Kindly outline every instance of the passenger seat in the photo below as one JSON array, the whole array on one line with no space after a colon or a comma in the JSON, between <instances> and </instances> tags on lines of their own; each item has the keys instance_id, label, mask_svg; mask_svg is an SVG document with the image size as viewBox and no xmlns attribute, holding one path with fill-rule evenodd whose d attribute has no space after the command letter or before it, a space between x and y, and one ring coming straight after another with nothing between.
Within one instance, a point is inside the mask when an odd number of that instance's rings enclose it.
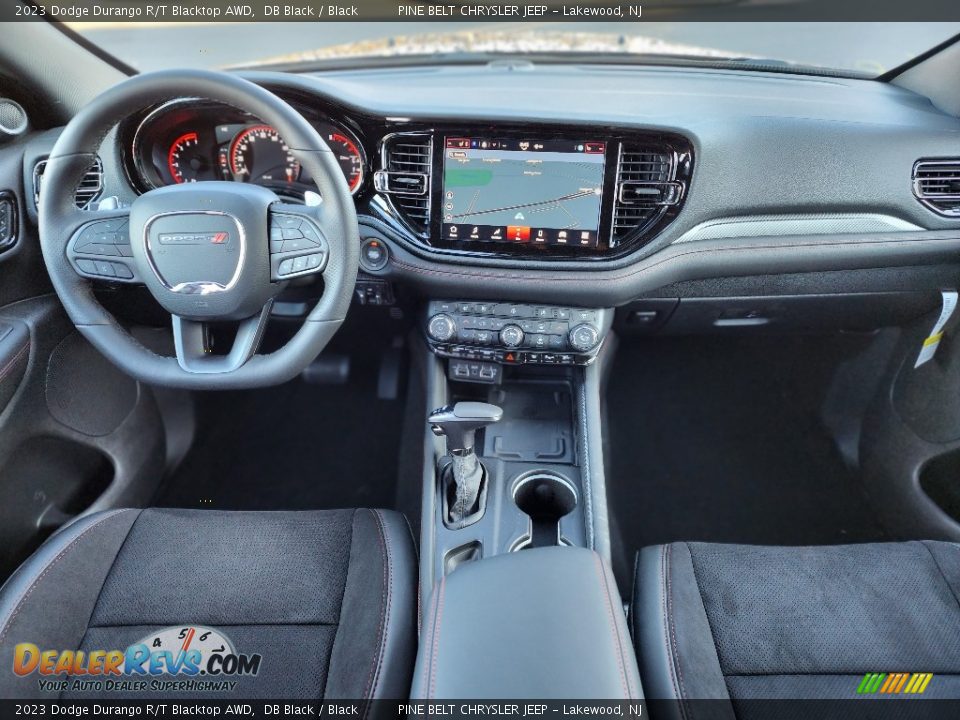
<instances>
[{"instance_id":1,"label":"passenger seat","mask_svg":"<svg viewBox=\"0 0 960 720\"><path fill-rule=\"evenodd\" d=\"M960 544L926 541L821 547L771 547L683 542L645 548L637 556L631 626L647 699L679 700L677 712L682 715L686 700L699 699L745 700L752 699L855 699L867 673L906 673L908 679L891 681L902 696L913 673L933 673L923 692L924 697L960 699Z\"/></svg>"}]
</instances>

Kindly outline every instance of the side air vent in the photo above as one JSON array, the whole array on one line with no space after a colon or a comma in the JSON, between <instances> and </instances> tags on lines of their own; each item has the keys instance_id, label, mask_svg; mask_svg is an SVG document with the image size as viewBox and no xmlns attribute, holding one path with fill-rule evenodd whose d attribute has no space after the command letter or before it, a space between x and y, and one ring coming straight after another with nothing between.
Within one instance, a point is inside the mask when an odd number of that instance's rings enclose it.
<instances>
[{"instance_id":1,"label":"side air vent","mask_svg":"<svg viewBox=\"0 0 960 720\"><path fill-rule=\"evenodd\" d=\"M914 166L912 179L914 195L925 205L939 214L951 217L960 217L960 159L919 160Z\"/></svg>"},{"instance_id":2,"label":"side air vent","mask_svg":"<svg viewBox=\"0 0 960 720\"><path fill-rule=\"evenodd\" d=\"M432 136L425 134L398 134L386 137L382 144L382 169L375 173L374 182L376 190L389 196L396 210L413 228L422 233L428 230L430 218L430 176L432 161Z\"/></svg>"},{"instance_id":3,"label":"side air vent","mask_svg":"<svg viewBox=\"0 0 960 720\"><path fill-rule=\"evenodd\" d=\"M97 158L84 177L79 186L76 193L76 203L78 207L85 208L101 194L103 187L103 168L101 160ZM35 205L39 208L42 180L47 161L43 160L34 165L33 176L33 184Z\"/></svg>"},{"instance_id":4,"label":"side air vent","mask_svg":"<svg viewBox=\"0 0 960 720\"><path fill-rule=\"evenodd\" d=\"M677 160L672 151L621 144L617 167L616 189L611 232L611 246L615 246L632 234L647 226L660 217L667 207L678 204L683 197L685 186L676 180Z\"/></svg>"}]
</instances>

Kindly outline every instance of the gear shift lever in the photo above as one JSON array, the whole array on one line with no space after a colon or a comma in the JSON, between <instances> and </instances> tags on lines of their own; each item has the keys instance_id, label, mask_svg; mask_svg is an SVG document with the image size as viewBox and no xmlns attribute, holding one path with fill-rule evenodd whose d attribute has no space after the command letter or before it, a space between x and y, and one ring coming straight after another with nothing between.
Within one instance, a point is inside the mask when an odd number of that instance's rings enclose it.
<instances>
[{"instance_id":1,"label":"gear shift lever","mask_svg":"<svg viewBox=\"0 0 960 720\"><path fill-rule=\"evenodd\" d=\"M449 509L449 521L455 527L461 526L464 520L475 512L485 471L475 452L475 434L477 430L500 420L503 414L502 409L494 405L477 402L460 402L450 406L446 406L433 411L427 419L435 435L446 437L447 451L453 458L453 476L455 488L455 495Z\"/></svg>"}]
</instances>

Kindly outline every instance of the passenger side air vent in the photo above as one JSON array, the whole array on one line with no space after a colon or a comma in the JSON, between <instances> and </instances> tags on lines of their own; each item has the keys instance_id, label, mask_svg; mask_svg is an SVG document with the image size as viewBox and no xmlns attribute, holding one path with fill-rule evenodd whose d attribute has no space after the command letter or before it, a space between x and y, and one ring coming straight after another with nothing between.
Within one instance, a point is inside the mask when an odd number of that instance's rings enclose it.
<instances>
[{"instance_id":1,"label":"passenger side air vent","mask_svg":"<svg viewBox=\"0 0 960 720\"><path fill-rule=\"evenodd\" d=\"M103 187L103 168L101 160L97 158L84 177L79 186L76 193L76 203L79 208L85 208L101 194ZM33 185L35 206L39 207L42 178L47 163L46 159L36 163L33 172Z\"/></svg>"},{"instance_id":2,"label":"passenger side air vent","mask_svg":"<svg viewBox=\"0 0 960 720\"><path fill-rule=\"evenodd\" d=\"M918 200L938 214L950 217L960 217L960 159L942 159L938 160L923 160L915 163L913 171L913 191Z\"/></svg>"},{"instance_id":3,"label":"passenger side air vent","mask_svg":"<svg viewBox=\"0 0 960 720\"><path fill-rule=\"evenodd\" d=\"M678 204L684 195L685 185L675 180L677 163L674 152L621 144L617 168L616 188L611 233L611 247L615 246L632 234L648 226L662 215L667 207Z\"/></svg>"},{"instance_id":4,"label":"passenger side air vent","mask_svg":"<svg viewBox=\"0 0 960 720\"><path fill-rule=\"evenodd\" d=\"M417 231L424 233L428 230L430 219L430 177L432 161L432 136L425 134L398 134L386 137L382 145L381 169L374 174L375 187L378 192L388 195L398 213Z\"/></svg>"}]
</instances>

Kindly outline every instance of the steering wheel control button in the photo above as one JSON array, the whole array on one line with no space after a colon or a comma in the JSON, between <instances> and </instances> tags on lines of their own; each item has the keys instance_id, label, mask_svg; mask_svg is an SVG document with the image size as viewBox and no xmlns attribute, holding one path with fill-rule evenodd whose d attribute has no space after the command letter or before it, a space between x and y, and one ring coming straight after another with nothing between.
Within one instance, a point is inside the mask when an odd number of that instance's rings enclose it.
<instances>
[{"instance_id":1,"label":"steering wheel control button","mask_svg":"<svg viewBox=\"0 0 960 720\"><path fill-rule=\"evenodd\" d=\"M75 261L78 268L85 274L94 276L98 276L97 267L94 261L90 259L80 258Z\"/></svg>"},{"instance_id":2,"label":"steering wheel control button","mask_svg":"<svg viewBox=\"0 0 960 720\"><path fill-rule=\"evenodd\" d=\"M322 238L320 233L314 225L305 219L301 224L300 229L301 236L315 245L320 246L322 242Z\"/></svg>"},{"instance_id":3,"label":"steering wheel control button","mask_svg":"<svg viewBox=\"0 0 960 720\"><path fill-rule=\"evenodd\" d=\"M282 260L278 266L277 275L281 278L285 279L291 277L309 274L317 271L323 267L327 254L320 252L305 255L300 255L296 257Z\"/></svg>"},{"instance_id":4,"label":"steering wheel control button","mask_svg":"<svg viewBox=\"0 0 960 720\"><path fill-rule=\"evenodd\" d=\"M562 308L554 306L443 300L429 302L426 332L431 350L438 355L452 359L475 360L514 365L588 365L595 360L604 336L611 326L613 311L577 308Z\"/></svg>"},{"instance_id":5,"label":"steering wheel control button","mask_svg":"<svg viewBox=\"0 0 960 720\"><path fill-rule=\"evenodd\" d=\"M291 215L286 215L274 214L274 224L282 230L300 229L303 220L299 217Z\"/></svg>"},{"instance_id":6,"label":"steering wheel control button","mask_svg":"<svg viewBox=\"0 0 960 720\"><path fill-rule=\"evenodd\" d=\"M124 216L91 222L83 226L73 237L68 247L68 255L77 271L82 275L96 279L107 278L114 280L131 281L136 280L136 274L124 263L111 263L113 258L132 257L132 251L129 238L128 218Z\"/></svg>"},{"instance_id":7,"label":"steering wheel control button","mask_svg":"<svg viewBox=\"0 0 960 720\"><path fill-rule=\"evenodd\" d=\"M370 272L376 272L384 269L387 265L389 261L389 252L386 245L380 240L375 238L368 238L363 243L361 247L360 262L363 269Z\"/></svg>"},{"instance_id":8,"label":"steering wheel control button","mask_svg":"<svg viewBox=\"0 0 960 720\"><path fill-rule=\"evenodd\" d=\"M325 241L321 230L309 217L290 212L273 211L270 216L270 248L273 280L285 280L296 276L307 275L322 271L326 263Z\"/></svg>"},{"instance_id":9,"label":"steering wheel control button","mask_svg":"<svg viewBox=\"0 0 960 720\"><path fill-rule=\"evenodd\" d=\"M134 275L130 268L125 263L119 262L110 262L115 277L128 280L133 279Z\"/></svg>"}]
</instances>

